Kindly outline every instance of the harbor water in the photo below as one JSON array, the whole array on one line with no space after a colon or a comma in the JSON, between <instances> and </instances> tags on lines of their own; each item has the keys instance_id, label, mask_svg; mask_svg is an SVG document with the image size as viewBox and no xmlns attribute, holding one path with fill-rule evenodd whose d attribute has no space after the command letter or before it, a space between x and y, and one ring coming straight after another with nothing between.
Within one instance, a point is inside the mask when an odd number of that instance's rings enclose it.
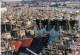
<instances>
[{"instance_id":1,"label":"harbor water","mask_svg":"<svg viewBox=\"0 0 80 55\"><path fill-rule=\"evenodd\" d=\"M54 40L56 36L58 40L59 38L61 33L59 32L62 31L69 31L69 27L66 25L58 25L48 24L42 25L44 24L40 25L36 23L36 26L35 26L31 28L29 28L29 30L33 30L34 32L34 34L41 34L46 33L50 33L50 36L48 42L49 43L53 41L54 41ZM20 48L18 52L16 53L15 51L14 55L19 55L17 54L21 53L21 51L23 52L24 50L25 53L26 49L27 48ZM7 27L7 31L12 31L10 29L10 25L7 25L6 29ZM73 27L72 29L73 26L71 24L70 28L71 26L71 31L72 30L78 30L76 28L78 27L75 27L75 29ZM0 26L3 27L2 30L2 32L4 32L3 29L4 31L5 25ZM15 26L14 25L14 27L15 27ZM18 28L19 28L19 27L18 26ZM19 53L19 51L20 51L20 52ZM23 51L22 51L22 50L23 50Z\"/></svg>"}]
</instances>

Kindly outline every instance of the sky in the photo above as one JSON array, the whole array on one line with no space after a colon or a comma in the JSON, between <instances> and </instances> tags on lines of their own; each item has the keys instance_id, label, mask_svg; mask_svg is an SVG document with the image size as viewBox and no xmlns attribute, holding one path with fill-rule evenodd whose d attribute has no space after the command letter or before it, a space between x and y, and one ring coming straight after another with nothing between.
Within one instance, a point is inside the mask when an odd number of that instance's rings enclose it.
<instances>
[{"instance_id":1,"label":"sky","mask_svg":"<svg viewBox=\"0 0 80 55\"><path fill-rule=\"evenodd\" d=\"M21 0L0 0L3 1L23 1ZM34 0L31 0L32 2ZM30 1L28 0L25 1Z\"/></svg>"},{"instance_id":2,"label":"sky","mask_svg":"<svg viewBox=\"0 0 80 55\"><path fill-rule=\"evenodd\" d=\"M20 0L0 0L3 1L22 1Z\"/></svg>"}]
</instances>

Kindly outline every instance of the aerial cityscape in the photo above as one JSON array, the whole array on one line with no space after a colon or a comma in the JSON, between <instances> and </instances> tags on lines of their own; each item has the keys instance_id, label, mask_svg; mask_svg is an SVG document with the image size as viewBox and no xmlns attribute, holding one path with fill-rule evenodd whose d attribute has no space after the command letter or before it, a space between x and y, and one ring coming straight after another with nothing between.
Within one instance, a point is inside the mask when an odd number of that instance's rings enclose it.
<instances>
[{"instance_id":1,"label":"aerial cityscape","mask_svg":"<svg viewBox=\"0 0 80 55\"><path fill-rule=\"evenodd\" d=\"M14 0L15 1L9 0L1 0L1 9L0 7L1 11L1 55L80 55L80 0L16 0L18 1Z\"/></svg>"}]
</instances>

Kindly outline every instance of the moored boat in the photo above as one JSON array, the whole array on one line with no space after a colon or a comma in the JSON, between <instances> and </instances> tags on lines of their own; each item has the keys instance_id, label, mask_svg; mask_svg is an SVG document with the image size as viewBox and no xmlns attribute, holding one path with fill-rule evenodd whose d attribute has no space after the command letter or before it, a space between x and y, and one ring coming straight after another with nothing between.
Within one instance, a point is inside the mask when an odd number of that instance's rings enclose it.
<instances>
[{"instance_id":1,"label":"moored boat","mask_svg":"<svg viewBox=\"0 0 80 55\"><path fill-rule=\"evenodd\" d=\"M40 54L40 53L44 47L47 47L49 38L50 36L50 34L41 34L36 37L34 37L32 42L29 48L26 48L27 50L28 51L32 54L36 55Z\"/></svg>"},{"instance_id":2,"label":"moored boat","mask_svg":"<svg viewBox=\"0 0 80 55\"><path fill-rule=\"evenodd\" d=\"M7 55L5 54L10 55L12 55L14 50L14 47L10 46L7 41L6 41L2 39L1 40L1 55Z\"/></svg>"},{"instance_id":3,"label":"moored boat","mask_svg":"<svg viewBox=\"0 0 80 55\"><path fill-rule=\"evenodd\" d=\"M15 50L14 48L14 51L17 52L21 45L21 41L13 41L9 42L10 46L14 46Z\"/></svg>"}]
</instances>

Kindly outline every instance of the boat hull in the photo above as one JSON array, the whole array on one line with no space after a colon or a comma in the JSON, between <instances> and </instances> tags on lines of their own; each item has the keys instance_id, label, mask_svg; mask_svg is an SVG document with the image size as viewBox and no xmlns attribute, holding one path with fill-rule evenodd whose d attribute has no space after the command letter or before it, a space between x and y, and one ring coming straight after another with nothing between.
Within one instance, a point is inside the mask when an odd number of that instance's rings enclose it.
<instances>
[{"instance_id":1,"label":"boat hull","mask_svg":"<svg viewBox=\"0 0 80 55\"><path fill-rule=\"evenodd\" d=\"M30 40L24 40L20 42L22 42L21 47L29 47L32 42L33 39L28 39Z\"/></svg>"},{"instance_id":2,"label":"boat hull","mask_svg":"<svg viewBox=\"0 0 80 55\"><path fill-rule=\"evenodd\" d=\"M17 43L14 43L10 45L15 47L14 51L17 52L19 49L21 45L21 42Z\"/></svg>"}]
</instances>

